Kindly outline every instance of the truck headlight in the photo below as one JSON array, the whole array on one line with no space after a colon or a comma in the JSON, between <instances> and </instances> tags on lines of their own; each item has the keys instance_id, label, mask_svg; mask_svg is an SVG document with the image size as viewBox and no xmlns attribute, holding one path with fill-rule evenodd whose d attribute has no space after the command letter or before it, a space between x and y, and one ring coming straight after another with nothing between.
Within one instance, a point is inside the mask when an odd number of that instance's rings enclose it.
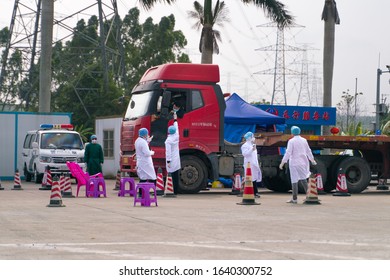
<instances>
[{"instance_id":1,"label":"truck headlight","mask_svg":"<svg viewBox=\"0 0 390 280\"><path fill-rule=\"evenodd\" d=\"M49 163L53 160L52 159L51 157L44 156L40 156L40 161L45 163Z\"/></svg>"}]
</instances>

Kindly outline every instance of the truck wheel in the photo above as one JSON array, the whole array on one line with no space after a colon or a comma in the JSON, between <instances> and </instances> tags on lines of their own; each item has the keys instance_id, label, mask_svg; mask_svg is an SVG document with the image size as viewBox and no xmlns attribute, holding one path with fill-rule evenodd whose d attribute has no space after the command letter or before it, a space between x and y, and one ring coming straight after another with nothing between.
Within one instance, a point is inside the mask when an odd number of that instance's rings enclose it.
<instances>
[{"instance_id":1,"label":"truck wheel","mask_svg":"<svg viewBox=\"0 0 390 280\"><path fill-rule=\"evenodd\" d=\"M369 184L371 179L371 175L370 168L367 162L363 159L359 157L347 157L340 162L338 166L337 171L341 169L345 174L347 183L348 193L359 193L366 189ZM338 173L333 176L337 177Z\"/></svg>"},{"instance_id":2,"label":"truck wheel","mask_svg":"<svg viewBox=\"0 0 390 280\"><path fill-rule=\"evenodd\" d=\"M30 182L32 179L32 174L31 176L30 171L29 173L25 164L24 169L24 175L26 182Z\"/></svg>"},{"instance_id":3,"label":"truck wheel","mask_svg":"<svg viewBox=\"0 0 390 280\"><path fill-rule=\"evenodd\" d=\"M193 193L197 193L207 185L207 172L204 163L197 157L189 155L184 155L181 160L181 164L182 168L180 172L179 188L179 192L188 194Z\"/></svg>"},{"instance_id":4,"label":"truck wheel","mask_svg":"<svg viewBox=\"0 0 390 280\"><path fill-rule=\"evenodd\" d=\"M40 174L36 169L35 167L34 169L34 180L35 184L39 184L41 183L43 178L43 174Z\"/></svg>"},{"instance_id":5,"label":"truck wheel","mask_svg":"<svg viewBox=\"0 0 390 280\"><path fill-rule=\"evenodd\" d=\"M285 193L291 190L291 186L289 173L288 169L286 174L286 170L280 171L282 170L277 169L277 176L268 177L263 177L263 182L265 187L270 190L277 192Z\"/></svg>"}]
</instances>

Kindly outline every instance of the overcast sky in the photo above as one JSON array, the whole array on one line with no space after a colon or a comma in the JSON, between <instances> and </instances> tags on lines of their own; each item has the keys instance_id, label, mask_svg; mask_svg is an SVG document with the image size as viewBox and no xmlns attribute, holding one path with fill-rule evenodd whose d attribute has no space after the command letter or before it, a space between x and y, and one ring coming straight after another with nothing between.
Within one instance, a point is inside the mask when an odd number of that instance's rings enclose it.
<instances>
[{"instance_id":1,"label":"overcast sky","mask_svg":"<svg viewBox=\"0 0 390 280\"><path fill-rule=\"evenodd\" d=\"M375 111L376 93L376 76L377 68L387 71L386 65L390 65L390 38L388 29L390 5L390 0L338 0L337 5L341 21L340 25L336 25L335 61L333 85L333 107L341 100L341 95L347 90L354 95L357 86L357 93L364 93L358 97L359 111L371 114ZM214 63L219 64L221 73L221 86L224 92L235 92L249 102L264 99L271 102L273 91L273 74L260 74L256 72L271 72L275 67L275 52L260 50L268 46L276 46L276 28L261 26L269 23L262 10L250 5L243 5L239 0L225 0L231 21L222 27L216 27L222 34L222 40L219 44L220 54L214 56ZM308 94L310 94L311 106L322 105L322 64L324 23L320 18L325 0L280 0L295 17L297 27L286 29L284 36L286 46L307 51L285 51L285 68L309 75L306 80L304 75L286 75L286 93L288 105L296 105L300 91L299 105L308 105ZM163 16L173 13L176 19L176 29L182 30L188 41L187 52L194 63L200 63L198 48L200 32L193 29L194 20L188 19L187 12L193 8L192 0L178 0L174 6L159 4L150 11L144 11L136 0L117 0L118 8L122 17L134 6L140 7L143 21L148 16L153 17L156 24ZM65 16L93 4L95 0L76 1L72 0L56 0L55 5L56 16ZM1 0L0 19L0 29L9 25L15 0ZM383 73L381 77L381 93L383 98L390 100L390 73ZM35 0L21 0L20 2L34 7ZM282 94L279 90L275 95L275 100L280 100ZM96 7L96 12L89 10L85 13L85 17L98 12ZM109 6L111 1L105 0Z\"/></svg>"}]
</instances>

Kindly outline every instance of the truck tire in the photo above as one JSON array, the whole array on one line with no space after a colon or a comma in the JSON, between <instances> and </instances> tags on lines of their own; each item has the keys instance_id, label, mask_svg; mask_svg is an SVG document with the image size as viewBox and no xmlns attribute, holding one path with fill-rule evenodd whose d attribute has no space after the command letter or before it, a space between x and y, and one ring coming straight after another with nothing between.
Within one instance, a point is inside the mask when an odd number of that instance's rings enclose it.
<instances>
[{"instance_id":1,"label":"truck tire","mask_svg":"<svg viewBox=\"0 0 390 280\"><path fill-rule=\"evenodd\" d=\"M281 170L277 169L278 175L277 173L277 176L268 177L270 176L264 177L263 178L263 184L266 188L275 192L285 193L291 190L291 186L289 172L288 170Z\"/></svg>"},{"instance_id":2,"label":"truck tire","mask_svg":"<svg viewBox=\"0 0 390 280\"><path fill-rule=\"evenodd\" d=\"M198 193L199 191L207 186L207 171L205 165L202 160L195 156L189 155L184 155L181 159L181 165L179 185L178 189L179 193L183 193L188 194Z\"/></svg>"},{"instance_id":3,"label":"truck tire","mask_svg":"<svg viewBox=\"0 0 390 280\"><path fill-rule=\"evenodd\" d=\"M359 193L366 189L370 183L371 177L371 173L369 165L366 160L362 158L352 156L354 157L348 157L342 160L339 164L337 170L338 172L341 168L345 174L347 183L347 188L349 193ZM337 177L338 173L333 176Z\"/></svg>"},{"instance_id":4,"label":"truck tire","mask_svg":"<svg viewBox=\"0 0 390 280\"><path fill-rule=\"evenodd\" d=\"M27 182L31 182L32 178L32 177L31 173L27 170L27 166L25 164L23 171L24 169L24 173L25 181Z\"/></svg>"},{"instance_id":5,"label":"truck tire","mask_svg":"<svg viewBox=\"0 0 390 280\"><path fill-rule=\"evenodd\" d=\"M36 169L35 167L34 169L34 180L35 184L39 184L42 183L43 175L44 174L40 174Z\"/></svg>"}]
</instances>

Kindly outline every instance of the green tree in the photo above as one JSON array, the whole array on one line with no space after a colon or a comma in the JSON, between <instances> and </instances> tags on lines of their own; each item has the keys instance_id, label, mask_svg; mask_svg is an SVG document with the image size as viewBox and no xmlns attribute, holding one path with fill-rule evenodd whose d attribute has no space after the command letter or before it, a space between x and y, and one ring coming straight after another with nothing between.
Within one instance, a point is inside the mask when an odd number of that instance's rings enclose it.
<instances>
[{"instance_id":1,"label":"green tree","mask_svg":"<svg viewBox=\"0 0 390 280\"><path fill-rule=\"evenodd\" d=\"M213 61L213 53L219 54L219 50L218 41L222 41L220 32L218 30L214 29L214 25L223 26L224 22L229 22L228 13L228 9L223 1L221 2L217 0L215 7L212 10L211 7L203 7L199 2L195 1L194 4L194 11L188 11L189 18L190 17L197 20L193 27L198 30L202 27L202 30L199 45L199 50L202 55L201 58L201 63L207 63L211 64ZM212 1L209 1L210 6Z\"/></svg>"},{"instance_id":2,"label":"green tree","mask_svg":"<svg viewBox=\"0 0 390 280\"><path fill-rule=\"evenodd\" d=\"M80 20L74 29L74 36L70 41L56 44L53 49L53 83L56 87L53 93L52 108L57 111L73 112L73 123L77 125L84 125L84 127L93 127L95 118L104 116L123 115L127 104L119 102L126 90L118 86L117 78L118 67L114 56L107 56L107 63L109 67L108 91L104 90L103 68L100 50L93 41L99 41L99 26L97 16L92 16L88 21ZM189 62L188 55L181 53L187 42L181 31L174 30L175 24L175 16L162 17L158 24L154 24L152 18L148 18L143 24L139 24L139 12L138 8L132 8L121 23L122 42L125 55L125 67L127 71L127 84L132 88L147 69L153 66L169 62ZM107 46L112 49L117 48L114 38L107 37ZM104 22L105 28L110 28L111 21Z\"/></svg>"},{"instance_id":3,"label":"green tree","mask_svg":"<svg viewBox=\"0 0 390 280\"><path fill-rule=\"evenodd\" d=\"M202 54L202 63L212 63L212 54L218 52L216 41L220 35L213 31L213 25L219 20L223 21L223 10L227 10L224 7L224 2L217 1L214 9L212 9L212 0L204 0L203 11L201 9L201 5L196 1L194 5L195 10L193 15L199 19L199 23L203 26L200 41L200 51ZM242 0L240 1L246 4L253 4L258 7L263 9L267 17L277 23L279 28L283 28L289 25L293 22L293 18L285 8L284 4L276 0ZM176 0L140 0L140 2L146 9L150 9L158 2L164 2L168 4L172 4L176 2Z\"/></svg>"}]
</instances>

